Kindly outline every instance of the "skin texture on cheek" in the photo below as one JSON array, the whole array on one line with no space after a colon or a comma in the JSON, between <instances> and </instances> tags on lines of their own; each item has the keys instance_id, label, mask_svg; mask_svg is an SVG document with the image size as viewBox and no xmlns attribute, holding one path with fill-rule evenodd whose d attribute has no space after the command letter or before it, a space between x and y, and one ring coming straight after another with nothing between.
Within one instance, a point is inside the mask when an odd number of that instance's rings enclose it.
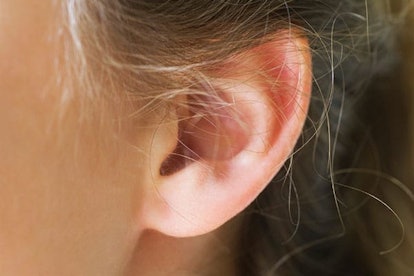
<instances>
[{"instance_id":1,"label":"skin texture on cheek","mask_svg":"<svg viewBox=\"0 0 414 276\"><path fill-rule=\"evenodd\" d=\"M57 83L58 69L55 62L59 57L62 47L60 38L54 36L60 17L57 8L52 1L5 0L0 3L0 198L0 275L118 275L131 249L136 234L131 226L135 224L133 216L139 202L141 190L139 185L147 178L147 172L143 170L143 157L134 152L114 138L104 141L104 137L115 137L113 123L115 115L108 112L97 121L107 121L106 126L95 122L79 122L80 104L69 104L63 118L58 119L62 89Z\"/></svg>"}]
</instances>

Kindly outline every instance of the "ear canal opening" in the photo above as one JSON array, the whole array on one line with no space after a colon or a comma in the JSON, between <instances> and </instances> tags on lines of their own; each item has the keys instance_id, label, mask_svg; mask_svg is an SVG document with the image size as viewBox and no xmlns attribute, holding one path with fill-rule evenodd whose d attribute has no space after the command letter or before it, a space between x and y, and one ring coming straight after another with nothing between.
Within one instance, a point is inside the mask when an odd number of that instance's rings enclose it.
<instances>
[{"instance_id":1,"label":"ear canal opening","mask_svg":"<svg viewBox=\"0 0 414 276\"><path fill-rule=\"evenodd\" d=\"M237 109L240 106L233 104L227 104L211 98L205 97L193 101L189 106L189 111L190 115L185 118L180 120L178 124L178 134L176 147L161 164L159 172L161 176L169 176L183 169L190 164L201 160L208 161L210 164L230 159L244 149L249 139L249 128L246 121ZM210 110L205 109L207 104Z\"/></svg>"},{"instance_id":2,"label":"ear canal opening","mask_svg":"<svg viewBox=\"0 0 414 276\"><path fill-rule=\"evenodd\" d=\"M178 143L176 147L172 153L163 161L160 167L159 174L162 176L167 176L171 175L185 167L185 161L183 157L181 155L182 149L181 143Z\"/></svg>"},{"instance_id":3,"label":"ear canal opening","mask_svg":"<svg viewBox=\"0 0 414 276\"><path fill-rule=\"evenodd\" d=\"M244 148L248 141L248 137L247 132L238 120L228 115L217 114L215 115L207 115L200 118L194 118L183 121L179 123L179 133L176 146L173 152L162 162L159 172L161 176L169 176L183 169L191 163L203 160L213 163L230 159L239 153Z\"/></svg>"},{"instance_id":4,"label":"ear canal opening","mask_svg":"<svg viewBox=\"0 0 414 276\"><path fill-rule=\"evenodd\" d=\"M185 140L183 140L182 127L182 121L179 125L179 133L177 143L175 148L172 153L167 156L167 157L162 163L160 167L159 174L162 176L168 176L173 174L179 171L198 159L197 154L189 148Z\"/></svg>"}]
</instances>

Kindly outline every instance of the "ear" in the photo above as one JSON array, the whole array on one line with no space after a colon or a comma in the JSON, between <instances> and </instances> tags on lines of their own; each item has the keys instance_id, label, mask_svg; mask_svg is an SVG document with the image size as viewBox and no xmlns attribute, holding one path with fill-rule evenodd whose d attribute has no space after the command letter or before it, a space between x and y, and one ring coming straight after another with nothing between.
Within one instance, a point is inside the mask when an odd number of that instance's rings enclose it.
<instances>
[{"instance_id":1,"label":"ear","mask_svg":"<svg viewBox=\"0 0 414 276\"><path fill-rule=\"evenodd\" d=\"M157 149L153 151L152 162L154 182L144 201L144 224L146 228L157 230L167 235L182 237L200 235L216 229L241 211L251 203L276 174L292 152L306 119L311 89L311 64L310 51L306 39L286 31L279 33L277 38L264 44L248 50L225 61L211 74L216 76L210 85L216 92L215 97L203 96L203 104L191 103L185 113L192 115L190 119L177 122L172 126L161 126L154 139Z\"/></svg>"}]
</instances>

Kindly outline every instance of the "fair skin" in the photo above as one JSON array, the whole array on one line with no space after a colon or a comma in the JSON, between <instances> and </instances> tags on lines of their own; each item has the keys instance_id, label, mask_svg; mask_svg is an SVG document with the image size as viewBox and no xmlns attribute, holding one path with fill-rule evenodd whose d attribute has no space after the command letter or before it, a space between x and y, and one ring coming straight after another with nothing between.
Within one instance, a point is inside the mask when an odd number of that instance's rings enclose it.
<instances>
[{"instance_id":1,"label":"fair skin","mask_svg":"<svg viewBox=\"0 0 414 276\"><path fill-rule=\"evenodd\" d=\"M235 61L223 64L224 72L216 72L229 81L216 83L232 96L231 100L237 110L244 115L243 122L256 131L247 133L230 120L223 124L222 139L218 139L220 153L228 148L229 140L234 147L232 152L225 152L220 156L207 154L212 142L192 137L195 147L203 158L169 175L159 175L161 166L175 148L178 124L173 120L161 124L164 110L158 110L157 114L140 118L128 117L132 112L127 108L117 108L103 100L89 109L91 115L83 119L82 91L75 91L62 112L62 86L56 80L60 77L55 61L61 59L65 34L57 36L55 26L61 26L64 18L52 1L5 0L0 3L0 128L0 275L188 275L205 270L213 264L227 276L231 270L231 249L234 243L235 232L221 226L242 211L262 190L288 157L299 135L306 116L309 99L311 74L309 54L304 39L290 39L284 43L271 43L251 50L250 58L239 63L241 57L234 57ZM277 86L296 98L274 97L268 94L271 89L260 76L231 75L267 66L278 67L273 76L286 85ZM273 62L285 64L262 64L268 52L280 57ZM198 129L206 129L210 126L200 124ZM276 121L274 114L282 114Z\"/></svg>"}]
</instances>

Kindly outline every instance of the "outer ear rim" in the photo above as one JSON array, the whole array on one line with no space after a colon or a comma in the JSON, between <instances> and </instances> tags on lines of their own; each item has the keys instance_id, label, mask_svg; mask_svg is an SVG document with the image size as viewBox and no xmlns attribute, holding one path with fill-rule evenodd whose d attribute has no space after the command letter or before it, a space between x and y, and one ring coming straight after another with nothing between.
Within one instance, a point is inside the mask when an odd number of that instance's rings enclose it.
<instances>
[{"instance_id":1,"label":"outer ear rim","mask_svg":"<svg viewBox=\"0 0 414 276\"><path fill-rule=\"evenodd\" d=\"M307 40L288 32L282 32L278 38L261 46L251 49L249 55L260 57L248 63L258 67L266 55L280 56L285 64L273 64L274 68L283 71L277 74L277 80L284 83L286 89L294 89L295 98L291 102L292 108L285 120L279 122L281 127L275 127L276 122L271 109L275 106L273 101L279 98L272 95L273 91L269 87L258 85L261 81L237 89L256 88L254 93L249 92L248 96L258 103L250 112L250 116L257 116L250 122L260 124L258 133L263 133L263 137L250 141L244 150L230 159L222 160L202 160L193 163L172 175L155 177L154 184L147 192L143 206L144 228L156 230L170 236L185 237L200 235L216 229L248 206L266 186L283 165L291 154L305 122L310 99L312 76L310 51ZM253 111L259 109L258 115Z\"/></svg>"}]
</instances>

